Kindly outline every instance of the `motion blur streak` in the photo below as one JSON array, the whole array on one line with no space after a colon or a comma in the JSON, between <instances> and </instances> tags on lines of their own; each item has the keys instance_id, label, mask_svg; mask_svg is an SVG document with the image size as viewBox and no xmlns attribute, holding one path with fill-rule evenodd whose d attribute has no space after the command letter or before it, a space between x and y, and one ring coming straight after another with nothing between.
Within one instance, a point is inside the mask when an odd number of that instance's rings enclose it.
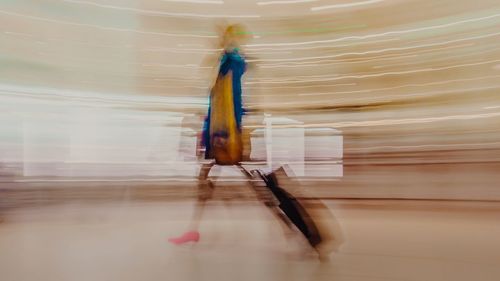
<instances>
[{"instance_id":1,"label":"motion blur streak","mask_svg":"<svg viewBox=\"0 0 500 281\"><path fill-rule=\"evenodd\" d=\"M500 2L496 0L389 0L7 0L0 2L0 281L145 280L249 280L314 280L337 281L411 280L500 281L500 224ZM166 240L190 227L196 199L203 197L198 190L200 167L206 163L199 142L212 88L217 80L219 60L229 41L221 42L228 24L243 27L234 31L248 67L242 79L244 160L241 169L267 171L285 166L284 188L319 222L334 225L331 235L339 239L329 261L320 262L293 227L284 231L252 186L262 183L233 166L214 166L207 177L213 188L199 228L201 238L195 247L174 247Z\"/></svg>"},{"instance_id":2,"label":"motion blur streak","mask_svg":"<svg viewBox=\"0 0 500 281\"><path fill-rule=\"evenodd\" d=\"M201 17L212 18L252 18L259 17L259 15L233 15L229 14L223 15L215 15L213 14L207 15L191 13L174 13L162 12L151 10L138 9L134 8L119 6L109 5L105 5L90 1L70 0L62 0L65 2L79 4L89 5L101 8L113 9L130 12L134 12L140 14L150 15L157 16L162 16L185 17L193 17L197 18ZM207 2L202 4L213 4L209 2Z\"/></svg>"},{"instance_id":3,"label":"motion blur streak","mask_svg":"<svg viewBox=\"0 0 500 281\"><path fill-rule=\"evenodd\" d=\"M342 4L332 5L323 6L313 7L310 9L313 11L318 11L322 10L331 9L346 8L359 6L363 5L367 5L377 3L385 1L383 0L366 0L368 1L363 1L351 3Z\"/></svg>"}]
</instances>

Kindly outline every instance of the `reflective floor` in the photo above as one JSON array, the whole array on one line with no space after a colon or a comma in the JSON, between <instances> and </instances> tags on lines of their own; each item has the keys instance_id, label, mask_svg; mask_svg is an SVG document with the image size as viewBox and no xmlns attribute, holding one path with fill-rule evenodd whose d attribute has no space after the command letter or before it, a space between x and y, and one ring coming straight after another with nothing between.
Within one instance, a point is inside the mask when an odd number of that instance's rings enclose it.
<instances>
[{"instance_id":1,"label":"reflective floor","mask_svg":"<svg viewBox=\"0 0 500 281\"><path fill-rule=\"evenodd\" d=\"M51 280L222 280L409 280L500 280L500 204L484 202L386 200L341 200L325 201L341 226L345 242L329 261L321 263L309 253L300 237L284 234L280 226L265 207L255 202L232 201L224 203L212 202L206 210L200 231L202 236L197 246L172 246L166 239L185 231L193 209L193 201L176 202L136 203L125 202L103 203L77 203L11 210L3 213L0 225L0 264L1 280Z\"/></svg>"}]
</instances>

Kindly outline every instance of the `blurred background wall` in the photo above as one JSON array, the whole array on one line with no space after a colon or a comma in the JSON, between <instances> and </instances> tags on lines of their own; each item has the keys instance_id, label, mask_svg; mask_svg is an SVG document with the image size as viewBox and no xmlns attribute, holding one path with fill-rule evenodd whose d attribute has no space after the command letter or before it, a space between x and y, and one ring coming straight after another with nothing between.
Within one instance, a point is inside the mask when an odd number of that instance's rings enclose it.
<instances>
[{"instance_id":1,"label":"blurred background wall","mask_svg":"<svg viewBox=\"0 0 500 281\"><path fill-rule=\"evenodd\" d=\"M2 186L8 188L27 180L50 181L47 177L70 178L94 177L111 180L126 177L189 177L196 173L195 138L201 127L218 52L218 28L226 23L243 23L252 37L243 47L250 65L244 84L245 101L249 111L244 124L249 128L263 129L264 114L293 120L307 132L331 129L343 136L342 159L321 159L317 153L305 154L305 161L315 166L305 184L323 197L418 198L500 200L499 82L500 74L500 4L494 0L466 1L263 1L181 0L113 1L96 0L26 1L5 0L0 2L0 151ZM332 135L326 134L316 148L329 150ZM341 171L332 168L330 161L342 161Z\"/></svg>"}]
</instances>

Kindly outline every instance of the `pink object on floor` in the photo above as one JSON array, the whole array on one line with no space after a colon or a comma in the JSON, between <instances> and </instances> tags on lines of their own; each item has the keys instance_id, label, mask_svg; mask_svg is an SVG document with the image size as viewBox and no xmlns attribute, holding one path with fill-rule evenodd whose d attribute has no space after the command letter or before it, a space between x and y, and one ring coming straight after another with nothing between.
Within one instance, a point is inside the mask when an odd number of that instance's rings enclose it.
<instances>
[{"instance_id":1,"label":"pink object on floor","mask_svg":"<svg viewBox=\"0 0 500 281\"><path fill-rule=\"evenodd\" d=\"M168 241L174 244L179 245L190 242L198 242L199 240L200 235L198 231L190 231L185 233L181 236L172 238L171 237Z\"/></svg>"}]
</instances>

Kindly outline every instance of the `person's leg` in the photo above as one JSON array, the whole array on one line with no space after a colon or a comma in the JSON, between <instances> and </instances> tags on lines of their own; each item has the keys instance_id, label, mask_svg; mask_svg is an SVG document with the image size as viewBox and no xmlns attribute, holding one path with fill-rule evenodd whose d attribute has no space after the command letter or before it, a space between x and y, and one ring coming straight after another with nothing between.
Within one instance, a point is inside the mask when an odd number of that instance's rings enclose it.
<instances>
[{"instance_id":1,"label":"person's leg","mask_svg":"<svg viewBox=\"0 0 500 281\"><path fill-rule=\"evenodd\" d=\"M197 230L202 217L203 211L206 203L212 196L214 190L214 186L212 182L208 178L209 173L215 164L215 161L207 164L203 164L200 170L198 181L198 199L190 226L190 229Z\"/></svg>"},{"instance_id":2,"label":"person's leg","mask_svg":"<svg viewBox=\"0 0 500 281\"><path fill-rule=\"evenodd\" d=\"M198 197L197 201L191 222L189 226L189 231L178 237L172 238L169 239L169 242L176 244L182 244L190 242L195 242L199 241L200 235L198 231L206 201L212 197L214 186L210 182L209 184L208 176L211 169L215 164L213 161L212 163L204 164L201 166L198 181Z\"/></svg>"}]
</instances>

